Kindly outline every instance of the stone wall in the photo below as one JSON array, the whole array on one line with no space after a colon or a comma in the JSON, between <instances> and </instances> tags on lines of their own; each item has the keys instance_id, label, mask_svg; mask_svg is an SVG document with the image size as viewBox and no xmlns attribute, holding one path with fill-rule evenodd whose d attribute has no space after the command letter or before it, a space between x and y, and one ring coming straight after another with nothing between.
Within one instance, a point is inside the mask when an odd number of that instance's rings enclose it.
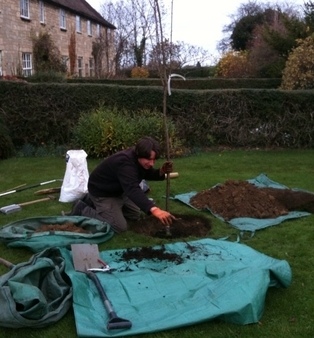
<instances>
[{"instance_id":1,"label":"stone wall","mask_svg":"<svg viewBox=\"0 0 314 338\"><path fill-rule=\"evenodd\" d=\"M51 35L62 56L67 60L68 72L69 70L69 48L71 33L75 38L75 52L76 56L74 74L71 75L84 77L94 75L95 71L92 69L95 65L92 54L92 43L97 37L97 23L91 20L92 35L89 35L87 31L87 18L80 16L81 20L81 32L76 32L76 14L66 9L66 29L60 28L60 8L54 5L49 2L43 1L45 17L44 22L40 22L40 1L36 0L29 0L29 20L20 16L20 2L16 0L0 0L0 68L3 76L10 75L21 75L22 57L22 53L32 53L32 35L38 36L41 31L48 31ZM105 54L102 62L102 75L113 74L114 70L113 59L113 38L114 30L100 25L100 33L104 36L108 36L110 44L108 61ZM78 58L81 59L82 69L78 70ZM32 69L32 75L35 70Z\"/></svg>"}]
</instances>

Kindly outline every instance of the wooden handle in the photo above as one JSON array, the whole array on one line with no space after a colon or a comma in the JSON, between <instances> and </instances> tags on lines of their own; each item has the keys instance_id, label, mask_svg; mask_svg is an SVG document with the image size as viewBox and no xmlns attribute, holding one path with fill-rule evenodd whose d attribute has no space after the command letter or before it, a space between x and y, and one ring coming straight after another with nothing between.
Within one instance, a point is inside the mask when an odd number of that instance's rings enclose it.
<instances>
[{"instance_id":1,"label":"wooden handle","mask_svg":"<svg viewBox=\"0 0 314 338\"><path fill-rule=\"evenodd\" d=\"M169 174L169 178L171 178L169 179L176 178L180 175L179 174L178 172L172 172ZM166 176L167 178L167 173Z\"/></svg>"},{"instance_id":2,"label":"wooden handle","mask_svg":"<svg viewBox=\"0 0 314 338\"><path fill-rule=\"evenodd\" d=\"M14 264L0 257L0 264L6 266L6 267L11 269L14 265Z\"/></svg>"},{"instance_id":3,"label":"wooden handle","mask_svg":"<svg viewBox=\"0 0 314 338\"><path fill-rule=\"evenodd\" d=\"M49 194L55 193L59 193L61 191L61 187L55 187L57 188L52 188L39 190L33 193L36 195Z\"/></svg>"},{"instance_id":4,"label":"wooden handle","mask_svg":"<svg viewBox=\"0 0 314 338\"><path fill-rule=\"evenodd\" d=\"M53 198L49 197L45 197L47 198L43 198L31 201L18 204L20 206L24 206L33 204L45 201L51 200Z\"/></svg>"}]
</instances>

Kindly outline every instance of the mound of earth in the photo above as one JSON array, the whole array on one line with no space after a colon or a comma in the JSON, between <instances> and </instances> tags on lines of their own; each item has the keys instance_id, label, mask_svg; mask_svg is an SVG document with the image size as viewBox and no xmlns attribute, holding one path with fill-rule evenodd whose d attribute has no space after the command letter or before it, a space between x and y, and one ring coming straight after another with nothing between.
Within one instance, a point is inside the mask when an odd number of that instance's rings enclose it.
<instances>
[{"instance_id":1,"label":"mound of earth","mask_svg":"<svg viewBox=\"0 0 314 338\"><path fill-rule=\"evenodd\" d=\"M252 184L246 181L228 180L224 184L218 185L210 189L201 191L191 198L190 204L198 209L204 209L209 208L213 213L222 217L226 220L241 217L248 217L261 219L268 218L275 218L286 214L290 211L303 211L314 212L314 194L302 191L297 191L289 189L263 188L259 188Z\"/></svg>"},{"instance_id":2,"label":"mound of earth","mask_svg":"<svg viewBox=\"0 0 314 338\"><path fill-rule=\"evenodd\" d=\"M43 224L38 228L34 231L37 232L42 232L51 231L49 232L58 231L63 231L79 233L90 233L90 232L76 225L72 222L67 222L63 224Z\"/></svg>"}]
</instances>

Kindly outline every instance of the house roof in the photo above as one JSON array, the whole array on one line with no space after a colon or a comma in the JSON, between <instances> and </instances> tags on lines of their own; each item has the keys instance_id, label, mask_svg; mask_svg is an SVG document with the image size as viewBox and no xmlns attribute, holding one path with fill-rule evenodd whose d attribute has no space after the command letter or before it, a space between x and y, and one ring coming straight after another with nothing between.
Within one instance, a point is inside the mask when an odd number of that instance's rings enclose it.
<instances>
[{"instance_id":1,"label":"house roof","mask_svg":"<svg viewBox=\"0 0 314 338\"><path fill-rule=\"evenodd\" d=\"M84 0L48 0L46 1L61 7L62 7L85 17L86 18L93 20L98 23L104 26L112 29L116 29L116 27L103 18L95 9Z\"/></svg>"}]
</instances>

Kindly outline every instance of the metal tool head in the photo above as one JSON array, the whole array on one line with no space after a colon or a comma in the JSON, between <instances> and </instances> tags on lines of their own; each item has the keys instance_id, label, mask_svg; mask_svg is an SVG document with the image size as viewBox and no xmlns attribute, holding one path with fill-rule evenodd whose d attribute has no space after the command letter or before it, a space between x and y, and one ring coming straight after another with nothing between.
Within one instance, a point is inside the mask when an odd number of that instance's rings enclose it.
<instances>
[{"instance_id":1,"label":"metal tool head","mask_svg":"<svg viewBox=\"0 0 314 338\"><path fill-rule=\"evenodd\" d=\"M110 267L106 266L108 267L93 268L88 268L87 271L98 272L108 272L110 271Z\"/></svg>"},{"instance_id":2,"label":"metal tool head","mask_svg":"<svg viewBox=\"0 0 314 338\"><path fill-rule=\"evenodd\" d=\"M21 206L17 204L13 204L11 205L5 206L1 208L0 207L0 212L4 214L8 214L16 212L22 210Z\"/></svg>"},{"instance_id":3,"label":"metal tool head","mask_svg":"<svg viewBox=\"0 0 314 338\"><path fill-rule=\"evenodd\" d=\"M93 244L86 243L82 244L71 244L72 257L74 265L75 270L83 272L92 271L100 271L105 272L110 271L110 267L104 262L100 260L99 253L98 244Z\"/></svg>"}]
</instances>

